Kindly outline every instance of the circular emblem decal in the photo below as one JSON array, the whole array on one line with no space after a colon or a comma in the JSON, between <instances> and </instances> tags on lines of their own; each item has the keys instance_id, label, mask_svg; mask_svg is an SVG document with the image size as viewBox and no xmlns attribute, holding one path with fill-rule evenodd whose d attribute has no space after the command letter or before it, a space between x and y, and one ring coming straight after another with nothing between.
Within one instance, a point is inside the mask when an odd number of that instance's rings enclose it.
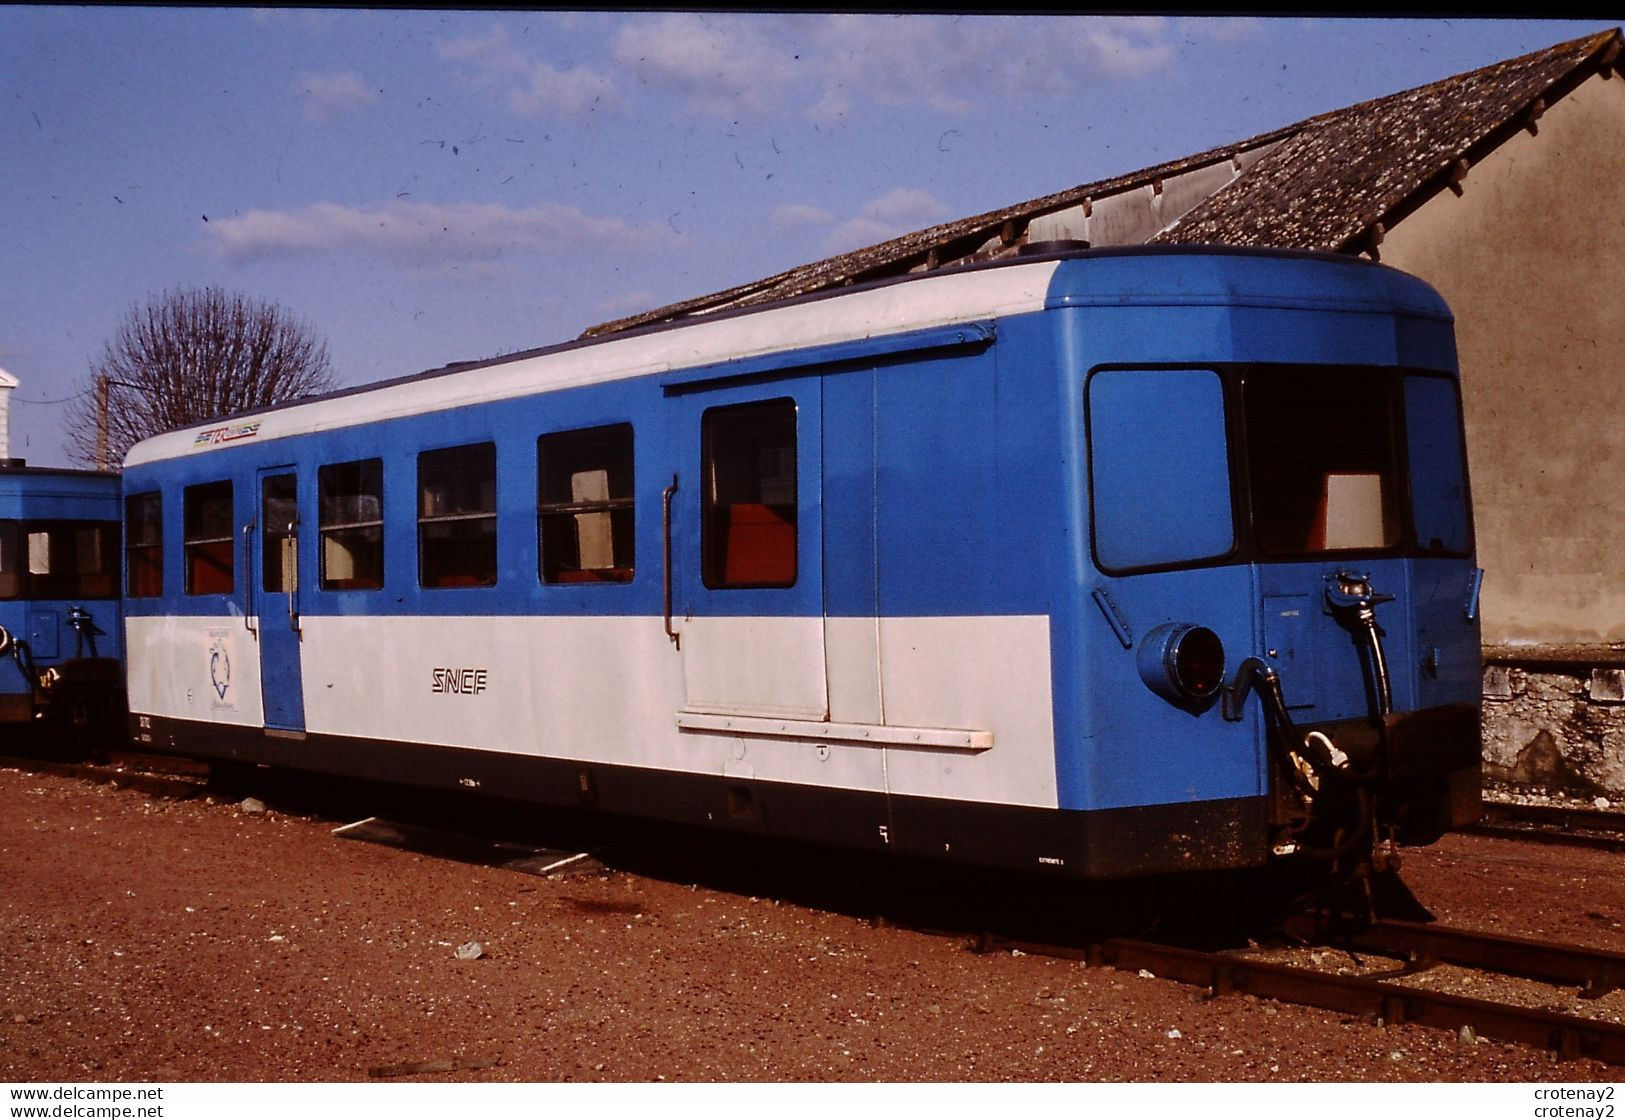
<instances>
[{"instance_id":1,"label":"circular emblem decal","mask_svg":"<svg viewBox=\"0 0 1625 1120\"><path fill-rule=\"evenodd\" d=\"M230 686L231 678L231 665L229 653L223 638L216 637L210 651L210 676L212 684L219 698L223 701Z\"/></svg>"}]
</instances>

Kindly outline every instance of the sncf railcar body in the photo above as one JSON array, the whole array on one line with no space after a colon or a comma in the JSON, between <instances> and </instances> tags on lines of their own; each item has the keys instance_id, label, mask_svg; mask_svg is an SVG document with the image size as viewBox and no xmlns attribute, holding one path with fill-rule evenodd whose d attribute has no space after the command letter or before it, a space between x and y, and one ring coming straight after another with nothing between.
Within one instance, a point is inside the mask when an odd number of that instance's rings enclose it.
<instances>
[{"instance_id":1,"label":"sncf railcar body","mask_svg":"<svg viewBox=\"0 0 1625 1120\"><path fill-rule=\"evenodd\" d=\"M122 665L123 629L119 599L120 535L119 477L114 473L30 467L18 460L0 461L0 737L13 737L23 728L46 727L59 732L93 727L123 734Z\"/></svg>"},{"instance_id":2,"label":"sncf railcar body","mask_svg":"<svg viewBox=\"0 0 1625 1120\"><path fill-rule=\"evenodd\" d=\"M302 769L407 782L964 861L1098 877L1261 865L1291 853L1342 854L1376 842L1425 840L1476 812L1479 766L1476 589L1451 317L1422 282L1377 265L1311 254L1190 250L1070 254L939 273L471 365L175 432L139 444L126 460L129 680L135 735L160 747Z\"/></svg>"}]
</instances>

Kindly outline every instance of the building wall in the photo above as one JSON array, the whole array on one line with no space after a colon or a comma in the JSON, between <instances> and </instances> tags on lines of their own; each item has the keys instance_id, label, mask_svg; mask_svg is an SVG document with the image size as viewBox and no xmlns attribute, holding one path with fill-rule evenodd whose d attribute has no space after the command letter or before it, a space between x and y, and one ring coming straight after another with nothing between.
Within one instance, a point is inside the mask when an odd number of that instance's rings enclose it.
<instances>
[{"instance_id":1,"label":"building wall","mask_svg":"<svg viewBox=\"0 0 1625 1120\"><path fill-rule=\"evenodd\" d=\"M19 384L18 380L0 368L0 460L10 457L9 442L9 408L11 394Z\"/></svg>"},{"instance_id":2,"label":"building wall","mask_svg":"<svg viewBox=\"0 0 1625 1120\"><path fill-rule=\"evenodd\" d=\"M1587 646L1625 642L1625 369L1625 78L1593 78L1546 110L1534 137L1522 131L1469 172L1460 199L1446 191L1388 233L1381 259L1433 282L1456 311L1479 550L1484 570L1483 629L1486 646Z\"/></svg>"},{"instance_id":3,"label":"building wall","mask_svg":"<svg viewBox=\"0 0 1625 1120\"><path fill-rule=\"evenodd\" d=\"M1594 78L1547 109L1534 136L1522 131L1469 172L1461 198L1444 192L1389 233L1381 259L1433 282L1456 312L1480 561L1486 572L1482 605L1485 646L1484 747L1488 779L1581 796L1625 799L1625 281L1625 78Z\"/></svg>"}]
</instances>

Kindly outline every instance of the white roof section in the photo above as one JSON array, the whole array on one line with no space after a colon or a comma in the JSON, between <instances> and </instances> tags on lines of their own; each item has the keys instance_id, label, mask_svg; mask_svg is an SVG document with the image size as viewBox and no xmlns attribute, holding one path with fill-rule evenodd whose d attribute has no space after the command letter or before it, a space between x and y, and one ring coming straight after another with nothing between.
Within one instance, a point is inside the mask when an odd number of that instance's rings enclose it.
<instances>
[{"instance_id":1,"label":"white roof section","mask_svg":"<svg viewBox=\"0 0 1625 1120\"><path fill-rule=\"evenodd\" d=\"M241 440L264 441L515 398L538 392L602 383L750 357L903 333L967 321L1042 310L1058 261L1048 260L1003 267L945 273L719 319L703 320L642 335L621 337L391 384L303 404L284 405L225 421L213 421L153 437L132 447L125 460L126 468L194 453Z\"/></svg>"}]
</instances>

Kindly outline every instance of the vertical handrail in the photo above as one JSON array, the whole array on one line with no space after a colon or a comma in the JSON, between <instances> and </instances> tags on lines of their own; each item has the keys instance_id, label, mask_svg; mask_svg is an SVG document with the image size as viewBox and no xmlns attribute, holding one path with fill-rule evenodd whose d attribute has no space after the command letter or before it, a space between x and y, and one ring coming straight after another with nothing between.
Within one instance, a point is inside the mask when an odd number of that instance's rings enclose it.
<instances>
[{"instance_id":1,"label":"vertical handrail","mask_svg":"<svg viewBox=\"0 0 1625 1120\"><path fill-rule=\"evenodd\" d=\"M676 648L680 650L680 634L674 630L672 623L673 603L672 580L672 547L671 514L673 498L678 489L678 476L674 474L672 482L663 492L663 607L665 632Z\"/></svg>"},{"instance_id":2,"label":"vertical handrail","mask_svg":"<svg viewBox=\"0 0 1625 1120\"><path fill-rule=\"evenodd\" d=\"M244 570L243 620L246 631L257 636L257 630L252 623L253 613L253 533L256 523L252 521L242 527Z\"/></svg>"},{"instance_id":3,"label":"vertical handrail","mask_svg":"<svg viewBox=\"0 0 1625 1120\"><path fill-rule=\"evenodd\" d=\"M288 592L288 611L290 630L295 633L300 633L300 629L296 605L299 580L298 535L298 521L296 517L288 523L287 537L292 543L292 556Z\"/></svg>"}]
</instances>

